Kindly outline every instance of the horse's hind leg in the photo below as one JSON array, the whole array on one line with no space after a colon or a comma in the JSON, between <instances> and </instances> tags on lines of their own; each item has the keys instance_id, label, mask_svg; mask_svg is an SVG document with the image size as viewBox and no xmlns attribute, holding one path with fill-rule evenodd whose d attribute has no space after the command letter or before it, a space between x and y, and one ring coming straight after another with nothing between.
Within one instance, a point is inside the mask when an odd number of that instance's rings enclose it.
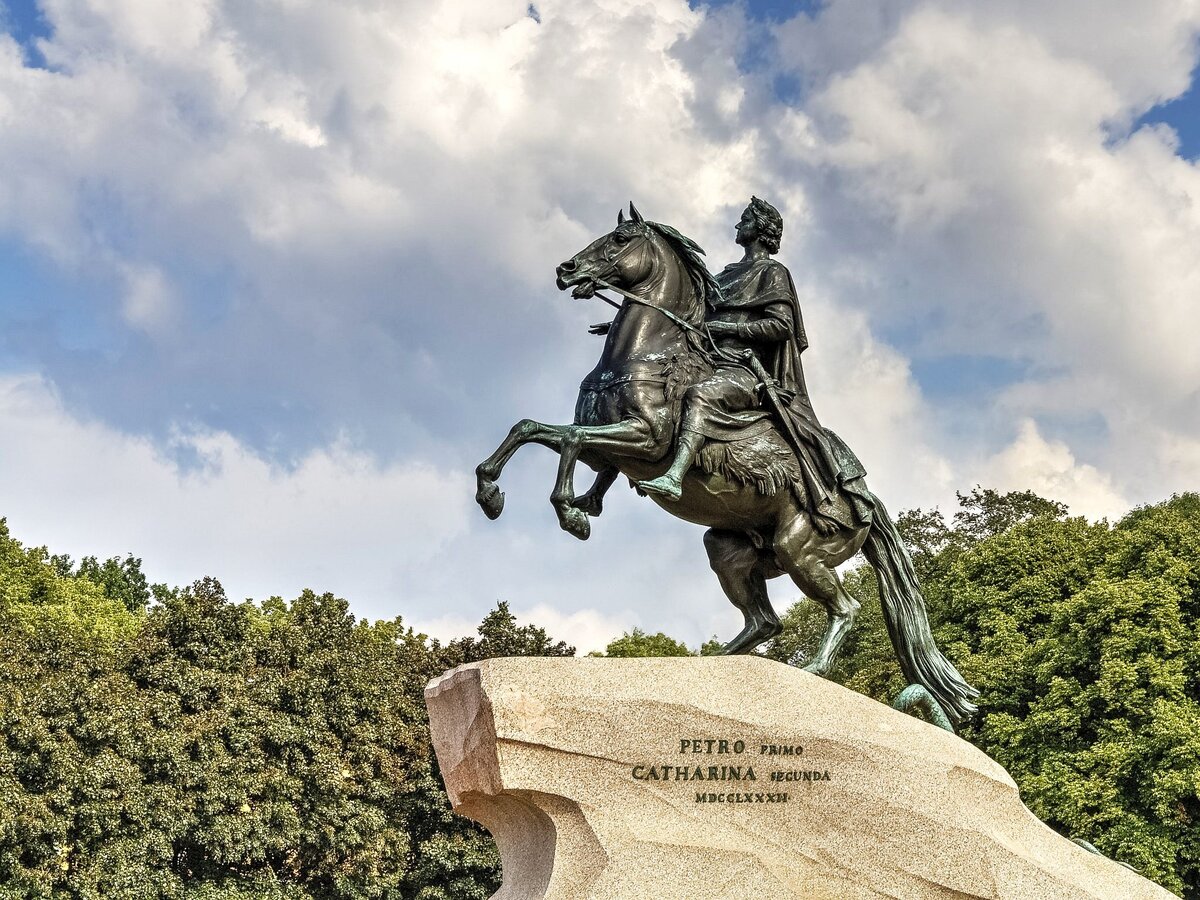
<instances>
[{"instance_id":1,"label":"horse's hind leg","mask_svg":"<svg viewBox=\"0 0 1200 900\"><path fill-rule=\"evenodd\" d=\"M859 602L847 592L835 568L837 564L849 558L861 542L865 529L858 531L843 531L831 537L818 535L806 514L800 514L777 532L774 542L775 555L778 563L805 595L822 605L827 612L828 626L817 652L804 669L822 676L828 673L840 648L849 634L860 607Z\"/></svg>"},{"instance_id":2,"label":"horse's hind leg","mask_svg":"<svg viewBox=\"0 0 1200 900\"><path fill-rule=\"evenodd\" d=\"M708 553L710 564L728 598L744 614L745 622L743 630L722 649L725 654L749 653L762 643L778 634L783 628L769 600L764 572L764 561L761 554L746 535L739 532L710 529L704 535L705 547Z\"/></svg>"},{"instance_id":3,"label":"horse's hind leg","mask_svg":"<svg viewBox=\"0 0 1200 900\"><path fill-rule=\"evenodd\" d=\"M514 425L507 436L494 453L476 467L477 485L476 500L490 520L498 518L503 511L504 496L495 483L507 463L519 448L528 443L536 443L557 450L560 442L560 429L528 419L523 419Z\"/></svg>"}]
</instances>

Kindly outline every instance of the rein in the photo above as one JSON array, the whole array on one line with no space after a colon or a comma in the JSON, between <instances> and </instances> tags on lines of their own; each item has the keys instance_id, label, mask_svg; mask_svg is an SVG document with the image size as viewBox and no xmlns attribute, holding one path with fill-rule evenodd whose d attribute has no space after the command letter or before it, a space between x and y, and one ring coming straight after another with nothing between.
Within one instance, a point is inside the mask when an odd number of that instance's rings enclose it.
<instances>
[{"instance_id":1,"label":"rein","mask_svg":"<svg viewBox=\"0 0 1200 900\"><path fill-rule=\"evenodd\" d=\"M674 313L652 302L597 277L591 277L594 285L616 292L631 302L650 308L662 314L687 333L693 334L700 343L695 349L704 356L711 366L714 354L726 363L746 368L754 373L758 377L759 373L738 356L717 346L705 322L703 329L697 328ZM620 303L596 291L595 296L618 309L622 307Z\"/></svg>"},{"instance_id":2,"label":"rein","mask_svg":"<svg viewBox=\"0 0 1200 900\"><path fill-rule=\"evenodd\" d=\"M634 248L635 244L631 243L621 249L613 258L606 260L607 265L597 273L588 277L594 288L598 286L615 292L633 302L658 311L684 330L712 343L711 335L693 326L677 315L666 309L604 280L604 276L607 276L617 268L621 260ZM621 309L620 303L602 294L594 293L599 298L615 308ZM649 238L639 229L639 239L648 242Z\"/></svg>"},{"instance_id":3,"label":"rein","mask_svg":"<svg viewBox=\"0 0 1200 900\"><path fill-rule=\"evenodd\" d=\"M597 277L592 277L592 281L595 285L615 292L635 303L658 311L684 330L711 341L706 329L702 331L689 323L671 311ZM619 309L621 304L604 295L597 293L596 296L613 306Z\"/></svg>"},{"instance_id":4,"label":"rein","mask_svg":"<svg viewBox=\"0 0 1200 900\"><path fill-rule=\"evenodd\" d=\"M630 301L656 311L663 315L695 339L694 349L703 356L710 365L714 364L713 355L726 364L739 366L746 369L759 377L759 373L747 360L718 346L708 327L707 321L703 322L702 328L697 328L673 312L648 300L610 283L602 278L616 269L621 259L634 247L630 244L617 253L601 271L588 277L593 286L594 295L618 310L622 308L622 304L598 292L595 288L602 288L613 291ZM645 241L650 240L642 233L640 238Z\"/></svg>"}]
</instances>

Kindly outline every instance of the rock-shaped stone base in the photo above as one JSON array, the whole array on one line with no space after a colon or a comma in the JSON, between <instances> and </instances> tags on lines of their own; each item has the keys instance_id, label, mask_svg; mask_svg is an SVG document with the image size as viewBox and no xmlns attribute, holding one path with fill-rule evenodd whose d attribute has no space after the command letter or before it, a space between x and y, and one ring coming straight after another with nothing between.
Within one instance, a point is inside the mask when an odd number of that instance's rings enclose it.
<instances>
[{"instance_id":1,"label":"rock-shaped stone base","mask_svg":"<svg viewBox=\"0 0 1200 900\"><path fill-rule=\"evenodd\" d=\"M434 743L453 807L484 825L495 836L503 857L504 883L496 900L784 900L1027 898L1031 900L1169 900L1173 895L1110 860L1087 852L1041 823L1022 803L1006 770L970 744L946 732L801 670L751 656L655 659L507 658L459 667L431 683L426 692Z\"/></svg>"}]
</instances>

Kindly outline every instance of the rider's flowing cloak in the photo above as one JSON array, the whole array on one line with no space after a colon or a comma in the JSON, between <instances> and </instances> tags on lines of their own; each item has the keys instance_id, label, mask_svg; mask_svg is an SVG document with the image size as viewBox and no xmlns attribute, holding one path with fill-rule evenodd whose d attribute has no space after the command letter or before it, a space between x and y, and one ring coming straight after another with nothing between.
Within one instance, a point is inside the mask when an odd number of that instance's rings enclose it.
<instances>
[{"instance_id":1,"label":"rider's flowing cloak","mask_svg":"<svg viewBox=\"0 0 1200 900\"><path fill-rule=\"evenodd\" d=\"M841 438L821 425L812 406L804 379L801 354L808 346L797 294L790 273L784 265L770 258L732 263L716 276L722 295L717 304L718 309L763 309L773 304L786 303L791 312L794 333L791 338L773 345L774 351L763 354L762 363L783 391L792 430L800 439L800 461L808 476L806 488L816 509L841 518L826 508L841 486L846 492L859 522L869 521L871 506L864 482L865 468Z\"/></svg>"}]
</instances>

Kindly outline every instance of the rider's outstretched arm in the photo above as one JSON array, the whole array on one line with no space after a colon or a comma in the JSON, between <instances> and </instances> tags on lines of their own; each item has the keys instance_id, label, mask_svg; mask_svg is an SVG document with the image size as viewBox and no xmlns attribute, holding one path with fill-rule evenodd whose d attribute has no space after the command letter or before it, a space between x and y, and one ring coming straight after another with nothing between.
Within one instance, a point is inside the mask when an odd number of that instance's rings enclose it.
<instances>
[{"instance_id":1,"label":"rider's outstretched arm","mask_svg":"<svg viewBox=\"0 0 1200 900\"><path fill-rule=\"evenodd\" d=\"M794 336L794 326L790 304L783 302L770 304L762 309L763 317L755 321L743 323L726 323L714 322L709 325L710 330L715 334L725 333L735 335L740 339L758 342L779 342L788 340Z\"/></svg>"}]
</instances>

